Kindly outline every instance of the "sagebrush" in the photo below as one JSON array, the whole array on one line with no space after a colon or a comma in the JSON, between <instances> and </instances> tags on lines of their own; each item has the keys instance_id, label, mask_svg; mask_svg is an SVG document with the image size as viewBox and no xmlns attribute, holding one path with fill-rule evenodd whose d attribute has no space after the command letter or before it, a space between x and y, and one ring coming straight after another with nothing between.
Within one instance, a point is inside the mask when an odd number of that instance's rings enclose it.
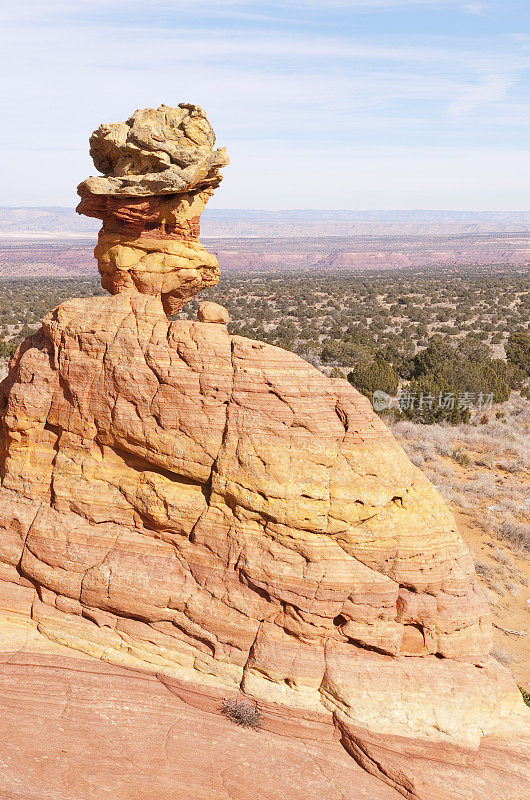
<instances>
[{"instance_id":1,"label":"sagebrush","mask_svg":"<svg viewBox=\"0 0 530 800\"><path fill-rule=\"evenodd\" d=\"M261 728L261 714L257 702L241 697L224 699L221 705L221 713L236 724L245 727L257 730Z\"/></svg>"}]
</instances>

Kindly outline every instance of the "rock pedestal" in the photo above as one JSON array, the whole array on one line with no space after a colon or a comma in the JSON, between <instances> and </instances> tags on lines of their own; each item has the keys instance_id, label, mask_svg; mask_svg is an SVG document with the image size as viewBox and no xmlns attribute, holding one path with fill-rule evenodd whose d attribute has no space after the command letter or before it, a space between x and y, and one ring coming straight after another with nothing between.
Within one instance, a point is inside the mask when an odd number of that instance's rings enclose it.
<instances>
[{"instance_id":1,"label":"rock pedestal","mask_svg":"<svg viewBox=\"0 0 530 800\"><path fill-rule=\"evenodd\" d=\"M125 266L113 271L112 296L69 300L46 316L40 331L21 345L1 386L0 595L3 625L19 634L6 637L4 673L29 658L22 681L55 661L57 670L97 672L99 661L113 667L100 699L106 734L116 692L141 705L144 691L159 699L154 680L188 706L210 715L211 724L194 728L178 717L178 743L171 744L165 721L166 761L178 773L218 735L221 698L247 696L261 709L264 739L274 761L284 746L286 773L275 780L243 747L240 763L251 763L242 781L216 783L226 755L220 750L212 762L211 797L247 799L249 786L270 787L270 800L290 789L289 770L298 769L305 737L319 745L310 752L324 754L320 773L329 784L325 791L305 758L296 789L310 800L350 797L343 774L351 779L351 796L385 800L400 795L413 800L523 800L527 792L524 757L528 743L528 712L510 674L490 656L490 620L470 555L459 535L452 514L425 476L415 467L364 398L344 380L328 378L298 356L264 343L229 334L222 306L202 304L198 321L167 319L168 304L182 301L191 282L165 292L154 279L143 280L136 264L125 286ZM143 768L145 795L164 789L155 751L151 768ZM127 131L102 125L109 161ZM179 792L185 800L194 800L209 782L202 764L193 788ZM113 175L86 182L88 189L124 187ZM143 173L132 183L141 190L170 185ZM105 798L109 776L101 769L89 793ZM165 229L155 259L165 264L162 247L181 240ZM130 796L131 782L120 778L112 790ZM344 767L345 752L371 776ZM84 677L70 681L75 699L83 694ZM14 787L24 765L13 765L7 777ZM147 114L147 119L174 119L167 109ZM40 741L38 758L57 755ZM140 225L134 242L152 241ZM152 721L137 721L149 741ZM119 164L113 171L132 169L124 155Z\"/></svg>"}]
</instances>

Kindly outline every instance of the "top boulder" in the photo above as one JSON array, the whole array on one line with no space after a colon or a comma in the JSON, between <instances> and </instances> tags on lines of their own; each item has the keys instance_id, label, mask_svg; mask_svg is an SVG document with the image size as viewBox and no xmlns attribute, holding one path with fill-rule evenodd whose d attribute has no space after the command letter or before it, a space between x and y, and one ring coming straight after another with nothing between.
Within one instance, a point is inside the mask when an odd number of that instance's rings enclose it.
<instances>
[{"instance_id":1,"label":"top boulder","mask_svg":"<svg viewBox=\"0 0 530 800\"><path fill-rule=\"evenodd\" d=\"M204 112L199 106L181 102L177 108L162 105L157 109L150 108L136 111L126 122L104 123L90 136L90 154L98 171L103 172L103 177L89 177L79 185L78 191L82 196L88 192L98 195L147 196L166 194L185 193L195 189L218 186L222 179L220 168L228 164L229 160L224 148L215 149L215 133Z\"/></svg>"}]
</instances>

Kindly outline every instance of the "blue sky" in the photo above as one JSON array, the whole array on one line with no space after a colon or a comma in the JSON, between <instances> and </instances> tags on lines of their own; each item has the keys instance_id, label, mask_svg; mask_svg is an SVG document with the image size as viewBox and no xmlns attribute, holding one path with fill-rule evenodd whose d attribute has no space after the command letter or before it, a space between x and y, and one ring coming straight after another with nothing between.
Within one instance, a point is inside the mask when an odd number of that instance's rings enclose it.
<instances>
[{"instance_id":1,"label":"blue sky","mask_svg":"<svg viewBox=\"0 0 530 800\"><path fill-rule=\"evenodd\" d=\"M1 182L0 205L74 205L76 184L95 170L88 156L88 135L99 123L125 119L137 108L187 100L203 105L232 160L212 204L219 208L438 209L530 210L530 3L526 0L293 0L262 2L235 0L23 0L17 4L3 0L0 6L3 126L0 131Z\"/></svg>"}]
</instances>

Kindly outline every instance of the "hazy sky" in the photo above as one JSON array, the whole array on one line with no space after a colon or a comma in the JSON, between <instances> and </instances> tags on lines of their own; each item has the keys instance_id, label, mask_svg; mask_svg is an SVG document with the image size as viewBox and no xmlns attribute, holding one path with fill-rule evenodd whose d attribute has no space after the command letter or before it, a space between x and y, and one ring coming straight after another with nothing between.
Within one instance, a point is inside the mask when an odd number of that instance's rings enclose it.
<instances>
[{"instance_id":1,"label":"hazy sky","mask_svg":"<svg viewBox=\"0 0 530 800\"><path fill-rule=\"evenodd\" d=\"M468 209L530 210L530 0L287 0L264 2L229 0L0 0L3 123L0 129L1 176L0 205L74 205L76 184L95 171L88 155L88 135L98 124L126 119L136 108L191 101L204 107L232 161L212 204L219 208Z\"/></svg>"}]
</instances>

